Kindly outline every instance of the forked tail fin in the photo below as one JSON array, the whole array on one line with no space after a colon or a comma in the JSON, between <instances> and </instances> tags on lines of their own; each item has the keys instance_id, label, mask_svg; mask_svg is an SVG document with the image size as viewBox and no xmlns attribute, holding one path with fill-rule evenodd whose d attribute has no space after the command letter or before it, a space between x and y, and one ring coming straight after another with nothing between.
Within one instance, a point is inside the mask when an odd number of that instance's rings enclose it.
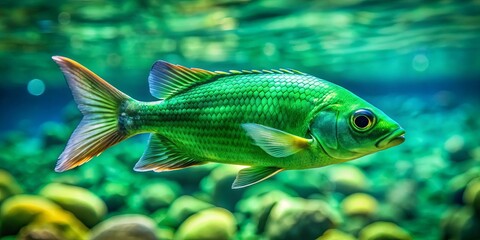
<instances>
[{"instance_id":1,"label":"forked tail fin","mask_svg":"<svg viewBox=\"0 0 480 240\"><path fill-rule=\"evenodd\" d=\"M83 118L71 136L66 147L60 156L56 166L55 171L60 172L68 170L80 165L88 161L92 158L98 155L108 148L131 136L124 129L120 128L118 118L120 105L124 102L131 99L129 96L119 91L104 80L80 64L70 59L58 56L55 56L51 58L59 65L72 92L74 99L83 115Z\"/></svg>"}]
</instances>

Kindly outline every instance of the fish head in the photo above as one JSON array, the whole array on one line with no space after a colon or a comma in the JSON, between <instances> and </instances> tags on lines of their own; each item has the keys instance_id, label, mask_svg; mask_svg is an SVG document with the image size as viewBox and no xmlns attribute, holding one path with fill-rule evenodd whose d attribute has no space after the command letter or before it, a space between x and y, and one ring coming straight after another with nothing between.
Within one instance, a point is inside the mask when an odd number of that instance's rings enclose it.
<instances>
[{"instance_id":1,"label":"fish head","mask_svg":"<svg viewBox=\"0 0 480 240\"><path fill-rule=\"evenodd\" d=\"M327 155L339 162L347 161L398 145L405 141L405 130L397 123L380 110L358 97L354 96L323 108L316 114L311 123L310 128L310 132L313 137L319 144Z\"/></svg>"}]
</instances>

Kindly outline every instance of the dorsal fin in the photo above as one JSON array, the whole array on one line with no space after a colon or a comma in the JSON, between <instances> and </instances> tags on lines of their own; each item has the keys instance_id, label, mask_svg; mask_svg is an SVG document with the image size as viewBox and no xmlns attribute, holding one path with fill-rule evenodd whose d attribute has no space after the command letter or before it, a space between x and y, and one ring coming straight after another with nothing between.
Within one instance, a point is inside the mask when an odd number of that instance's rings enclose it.
<instances>
[{"instance_id":1,"label":"dorsal fin","mask_svg":"<svg viewBox=\"0 0 480 240\"><path fill-rule=\"evenodd\" d=\"M172 64L164 61L158 60L152 67L148 80L151 94L155 97L161 99L165 99L175 95L197 84L206 82L217 76L243 75L244 74L299 74L304 75L304 73L290 69L254 70L231 70L227 72L221 71L212 71L196 68L189 68L179 65Z\"/></svg>"},{"instance_id":2,"label":"dorsal fin","mask_svg":"<svg viewBox=\"0 0 480 240\"><path fill-rule=\"evenodd\" d=\"M157 61L152 67L148 80L151 94L155 97L161 99L165 99L178 93L200 82L204 82L210 79L217 74L206 70L193 68L187 68L179 65L175 65L164 61Z\"/></svg>"},{"instance_id":3,"label":"dorsal fin","mask_svg":"<svg viewBox=\"0 0 480 240\"><path fill-rule=\"evenodd\" d=\"M291 69L285 69L281 68L279 69L275 69L265 70L267 69L259 70L229 70L228 72L220 71L216 71L212 72L218 75L236 75L255 74L285 74L302 75L306 75L306 74L297 70Z\"/></svg>"}]
</instances>

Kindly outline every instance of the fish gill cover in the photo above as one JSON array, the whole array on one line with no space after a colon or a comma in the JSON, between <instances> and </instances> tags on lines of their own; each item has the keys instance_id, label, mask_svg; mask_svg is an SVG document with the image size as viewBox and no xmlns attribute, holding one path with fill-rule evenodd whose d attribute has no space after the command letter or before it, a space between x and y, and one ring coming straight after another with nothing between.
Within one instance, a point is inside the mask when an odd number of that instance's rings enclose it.
<instances>
[{"instance_id":1,"label":"fish gill cover","mask_svg":"<svg viewBox=\"0 0 480 240\"><path fill-rule=\"evenodd\" d=\"M0 2L0 89L2 114L0 132L0 234L3 238L37 239L119 239L137 232L144 232L136 239L316 239L376 239L387 236L393 239L480 239L480 217L480 132L479 87L480 67L480 5L478 1L369 1L353 0L331 1L244 1L7 1ZM184 66L223 71L249 69L295 69L343 86L379 108L403 127L408 133L406 143L354 161L316 169L285 171L265 181L244 189L231 190L231 185L239 169L235 166L209 164L177 171L157 173L135 173L132 168L145 149L147 137L138 136L109 149L93 161L65 173L54 173L55 162L81 118L68 88L56 65L50 60L55 54L72 58L88 67L120 90L137 99L151 102L147 79L152 64L159 59Z\"/></svg>"}]
</instances>

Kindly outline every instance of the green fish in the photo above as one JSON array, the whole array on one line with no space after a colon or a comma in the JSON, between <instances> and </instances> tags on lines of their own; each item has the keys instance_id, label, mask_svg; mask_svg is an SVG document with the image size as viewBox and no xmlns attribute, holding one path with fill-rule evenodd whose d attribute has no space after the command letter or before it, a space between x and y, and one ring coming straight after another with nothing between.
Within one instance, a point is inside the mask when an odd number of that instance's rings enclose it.
<instances>
[{"instance_id":1,"label":"green fish","mask_svg":"<svg viewBox=\"0 0 480 240\"><path fill-rule=\"evenodd\" d=\"M175 65L164 61L155 62L148 77L150 93L160 101L148 102L138 101L123 93L77 62L64 57L54 56L53 60L59 65L72 92L74 99L83 115L83 119L70 138L65 149L59 157L55 170L60 172L71 169L88 161L110 147L132 136L143 133L150 133L148 147L134 167L135 171L170 171L212 162L249 166L240 170L231 188L242 188L262 181L284 170L315 168L351 160L401 144L405 139L403 129L383 112L347 90L335 84L295 70L284 69L272 70L212 71Z\"/></svg>"}]
</instances>

